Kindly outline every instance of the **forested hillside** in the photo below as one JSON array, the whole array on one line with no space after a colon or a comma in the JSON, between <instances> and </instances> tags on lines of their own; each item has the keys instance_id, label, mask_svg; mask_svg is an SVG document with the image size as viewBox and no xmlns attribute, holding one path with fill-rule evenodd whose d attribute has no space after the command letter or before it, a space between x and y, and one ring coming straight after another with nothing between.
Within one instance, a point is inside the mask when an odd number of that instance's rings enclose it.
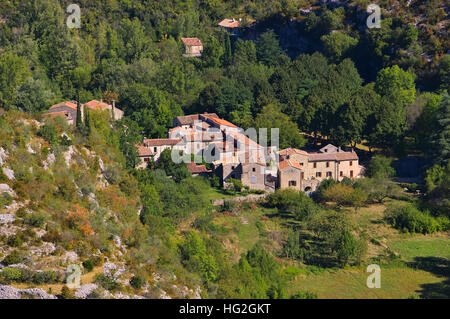
<instances>
[{"instance_id":1,"label":"forested hillside","mask_svg":"<svg viewBox=\"0 0 450 319\"><path fill-rule=\"evenodd\" d=\"M387 298L426 297L450 297L448 278L450 197L450 48L448 7L444 1L375 1L382 9L381 29L366 27L368 1L244 0L223 1L215 0L125 0L77 1L81 8L81 29L69 29L66 25L68 0L4 0L0 1L0 230L0 284L21 288L38 287L52 295L73 299L75 293L64 286L67 265L82 264L82 284L93 284L77 294L78 298L142 297L153 298L295 298L366 297L365 279L340 295L339 280L345 283L366 272L363 266L373 261L387 267L386 274L394 283L381 293ZM317 141L355 147L367 169L367 179L323 182L313 197L290 190L277 191L260 202L236 204L229 200L214 208L210 201L248 195L250 191L235 181L231 189L220 189L217 178L192 177L186 167L164 159L151 169L137 170L136 145L144 138L165 138L175 116L211 111L243 128L280 128L280 147L314 147ZM62 119L46 119L43 114L51 105L72 99L84 103L93 99L113 101L126 113L121 121L113 122L103 113L92 110L83 126L69 127ZM425 162L412 177L424 183L394 183L397 161L410 155ZM181 37L198 37L205 47L201 58L185 58ZM216 25L225 18L242 19L243 33L234 37Z\"/></svg>"}]
</instances>

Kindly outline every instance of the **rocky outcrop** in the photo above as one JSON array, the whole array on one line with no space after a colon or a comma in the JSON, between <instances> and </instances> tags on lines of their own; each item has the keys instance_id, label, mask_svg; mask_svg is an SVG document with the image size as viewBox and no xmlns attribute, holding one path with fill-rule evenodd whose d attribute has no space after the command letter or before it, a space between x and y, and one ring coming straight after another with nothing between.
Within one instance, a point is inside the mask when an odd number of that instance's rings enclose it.
<instances>
[{"instance_id":1,"label":"rocky outcrop","mask_svg":"<svg viewBox=\"0 0 450 319\"><path fill-rule=\"evenodd\" d=\"M10 180L14 180L15 178L15 176L14 171L8 168L4 167L2 167L3 174Z\"/></svg>"},{"instance_id":2,"label":"rocky outcrop","mask_svg":"<svg viewBox=\"0 0 450 319\"><path fill-rule=\"evenodd\" d=\"M15 216L12 214L0 214L0 224L4 224L13 223L15 220Z\"/></svg>"},{"instance_id":3,"label":"rocky outcrop","mask_svg":"<svg viewBox=\"0 0 450 319\"><path fill-rule=\"evenodd\" d=\"M56 297L45 292L44 290L35 288L25 289L19 289L9 286L4 285L0 285L0 299L24 299L22 298L31 299L57 299Z\"/></svg>"},{"instance_id":4,"label":"rocky outcrop","mask_svg":"<svg viewBox=\"0 0 450 319\"><path fill-rule=\"evenodd\" d=\"M75 293L75 297L81 299L86 299L94 290L98 288L98 285L96 284L90 283L92 284L87 284L80 287Z\"/></svg>"}]
</instances>

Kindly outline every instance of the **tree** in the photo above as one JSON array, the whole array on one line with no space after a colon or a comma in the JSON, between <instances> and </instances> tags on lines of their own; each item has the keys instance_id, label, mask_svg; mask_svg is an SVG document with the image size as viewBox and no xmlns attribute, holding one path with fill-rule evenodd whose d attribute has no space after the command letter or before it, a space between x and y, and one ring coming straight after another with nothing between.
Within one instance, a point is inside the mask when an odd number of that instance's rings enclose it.
<instances>
[{"instance_id":1,"label":"tree","mask_svg":"<svg viewBox=\"0 0 450 319\"><path fill-rule=\"evenodd\" d=\"M333 32L328 35L321 36L321 40L324 46L325 53L329 56L333 58L334 61L339 61L343 57L347 55L350 50L357 46L358 40L341 32L337 31L338 32Z\"/></svg>"},{"instance_id":2,"label":"tree","mask_svg":"<svg viewBox=\"0 0 450 319\"><path fill-rule=\"evenodd\" d=\"M259 61L265 64L270 66L275 64L275 63L278 58L283 52L280 46L277 36L273 30L271 30L262 34L260 38L256 43L257 57Z\"/></svg>"},{"instance_id":3,"label":"tree","mask_svg":"<svg viewBox=\"0 0 450 319\"><path fill-rule=\"evenodd\" d=\"M441 103L437 116L437 121L438 125L437 132L434 138L435 154L436 162L440 163L445 165L450 162L450 98L449 94L445 94Z\"/></svg>"},{"instance_id":4,"label":"tree","mask_svg":"<svg viewBox=\"0 0 450 319\"><path fill-rule=\"evenodd\" d=\"M47 109L55 96L51 89L46 85L43 80L28 78L26 82L21 86L17 90L17 94L16 99L14 104L20 109L26 112L33 113L42 111Z\"/></svg>"},{"instance_id":5,"label":"tree","mask_svg":"<svg viewBox=\"0 0 450 319\"><path fill-rule=\"evenodd\" d=\"M190 176L191 175L185 163L180 163L178 164L173 162L172 157L172 149L165 149L161 154L159 161L156 163L155 168L163 169L166 173L167 176L171 176L175 181L180 181Z\"/></svg>"},{"instance_id":6,"label":"tree","mask_svg":"<svg viewBox=\"0 0 450 319\"><path fill-rule=\"evenodd\" d=\"M383 178L389 178L394 176L395 175L395 171L391 164L392 164L392 159L379 155L375 155L370 162L367 170L366 175L370 177Z\"/></svg>"},{"instance_id":7,"label":"tree","mask_svg":"<svg viewBox=\"0 0 450 319\"><path fill-rule=\"evenodd\" d=\"M0 107L8 109L15 100L16 99L17 89L26 82L26 79L31 75L29 70L28 63L22 58L14 54L10 53L4 53L0 55Z\"/></svg>"},{"instance_id":8,"label":"tree","mask_svg":"<svg viewBox=\"0 0 450 319\"><path fill-rule=\"evenodd\" d=\"M262 111L256 118L254 122L254 127L257 129L263 128L267 128L269 136L266 141L271 142L271 128L279 129L279 141L280 149L288 148L289 147L300 148L304 146L306 142L304 138L300 133L298 128L296 124L291 121L288 116L279 111L277 107L273 104L263 107Z\"/></svg>"},{"instance_id":9,"label":"tree","mask_svg":"<svg viewBox=\"0 0 450 319\"><path fill-rule=\"evenodd\" d=\"M446 54L439 62L439 71L440 85L440 89L443 91L448 91L446 92L450 94L450 54Z\"/></svg>"}]
</instances>

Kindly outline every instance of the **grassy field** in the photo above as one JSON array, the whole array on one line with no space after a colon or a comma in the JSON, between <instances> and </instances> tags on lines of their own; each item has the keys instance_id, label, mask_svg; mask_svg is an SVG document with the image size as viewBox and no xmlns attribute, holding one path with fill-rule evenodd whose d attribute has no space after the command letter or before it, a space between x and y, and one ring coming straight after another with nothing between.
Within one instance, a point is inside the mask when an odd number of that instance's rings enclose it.
<instances>
[{"instance_id":1,"label":"grassy field","mask_svg":"<svg viewBox=\"0 0 450 319\"><path fill-rule=\"evenodd\" d=\"M302 265L297 265L299 274L289 279L288 294L306 290L316 293L319 298L354 298L358 299L371 298L385 298L389 299L414 297L450 297L448 282L450 272L448 268L448 264L450 257L450 237L448 233L443 233L435 235L409 235L401 233L384 222L384 211L387 203L367 206L360 209L356 212L352 209L342 209L341 212L348 215L354 222L357 227L366 231L369 237L369 249L367 259L361 267L354 267L343 269L322 270L316 273L305 271ZM251 248L259 241L263 243L276 254L281 247L284 238L281 220L265 217L272 212L259 207L240 210L237 216L226 214L217 214L214 220L214 224L227 230L223 237L224 246L233 253L235 261L239 259L240 254ZM393 252L398 258L381 266L381 289L369 289L366 284L367 277L366 266L373 263L373 258L389 256ZM282 259L278 259L291 267L293 262Z\"/></svg>"},{"instance_id":2,"label":"grassy field","mask_svg":"<svg viewBox=\"0 0 450 319\"><path fill-rule=\"evenodd\" d=\"M413 237L409 236L405 236L401 239L397 239L390 242L388 242L388 246L394 251L400 255L400 257L406 261L413 261L417 257L441 257L445 258L450 259L450 241L448 236L441 235L435 236L416 235Z\"/></svg>"},{"instance_id":3,"label":"grassy field","mask_svg":"<svg viewBox=\"0 0 450 319\"><path fill-rule=\"evenodd\" d=\"M441 278L426 271L412 269L405 267L393 268L389 267L385 269L381 266L381 288L377 288L371 289L367 287L366 282L368 274L364 268L356 268L339 270L335 272L325 272L320 274L300 275L291 282L288 293L293 293L307 290L317 294L319 298L328 299L371 299L375 298L396 299L403 299L415 295L420 296L423 284L437 284L441 282Z\"/></svg>"}]
</instances>

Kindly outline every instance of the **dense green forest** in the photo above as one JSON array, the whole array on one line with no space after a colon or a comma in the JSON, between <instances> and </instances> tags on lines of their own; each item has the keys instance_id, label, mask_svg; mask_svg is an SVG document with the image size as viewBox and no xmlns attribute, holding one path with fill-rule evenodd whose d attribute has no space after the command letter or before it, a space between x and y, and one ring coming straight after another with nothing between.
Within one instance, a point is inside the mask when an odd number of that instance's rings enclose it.
<instances>
[{"instance_id":1,"label":"dense green forest","mask_svg":"<svg viewBox=\"0 0 450 319\"><path fill-rule=\"evenodd\" d=\"M367 1L343 1L341 6L321 5L305 0L189 0L141 1L125 0L77 1L81 8L81 29L66 28L67 8L71 1L43 0L3 0L0 4L0 147L9 153L9 165L15 173L14 182L0 171L0 183L8 184L26 205L16 212L23 229L46 229L46 236L38 238L29 230L17 235L0 235L0 243L13 249L1 256L4 266L27 261L26 241L33 244L54 243L64 251L76 251L87 274L103 263L99 256L126 263L131 287L100 274L94 281L106 291L140 294L145 283L145 297L161 297L159 290L170 291L172 284L200 287L202 298L317 298L314 290L291 285L300 276L359 266L366 260L407 265L368 228L354 221L356 214L382 206L387 209L379 221L403 234L436 234L450 230L450 67L448 19L444 0L411 1L409 7L401 1L376 1L382 9L381 29L365 28ZM175 115L212 112L243 127L280 127L280 147L301 147L322 139L341 146L357 146L367 159L367 179L323 182L313 197L287 190L274 192L262 202L237 205L227 200L221 207L212 207L211 200L249 194L238 182L229 190L220 189L216 178L192 177L185 167L164 159L151 170L134 170L137 163L135 144L145 137L165 137ZM65 100L87 101L93 99L116 100L126 117L112 124L100 113L88 114L84 127L69 127L61 120L43 120L42 113L52 105ZM427 160L420 177L425 185L398 185L391 180L396 173L391 159L413 155ZM11 268L0 273L0 283L62 284L57 273L38 274ZM244 26L254 19L256 24L237 38L216 27L223 18L242 18ZM181 37L199 37L205 46L202 58L185 58ZM258 217L249 236L229 217L238 212L247 218ZM421 295L430 298L437 291L448 297L449 283ZM48 172L40 164L54 154L55 163ZM0 195L0 210L14 200L5 193ZM76 150L68 169L64 164L66 152ZM127 248L117 248L114 242L116 235ZM34 119L44 123L40 126L23 123ZM107 183L99 186L99 171ZM159 282L154 281L155 272L164 278ZM298 10L312 8L308 15ZM66 289L62 297L72 297Z\"/></svg>"}]
</instances>

